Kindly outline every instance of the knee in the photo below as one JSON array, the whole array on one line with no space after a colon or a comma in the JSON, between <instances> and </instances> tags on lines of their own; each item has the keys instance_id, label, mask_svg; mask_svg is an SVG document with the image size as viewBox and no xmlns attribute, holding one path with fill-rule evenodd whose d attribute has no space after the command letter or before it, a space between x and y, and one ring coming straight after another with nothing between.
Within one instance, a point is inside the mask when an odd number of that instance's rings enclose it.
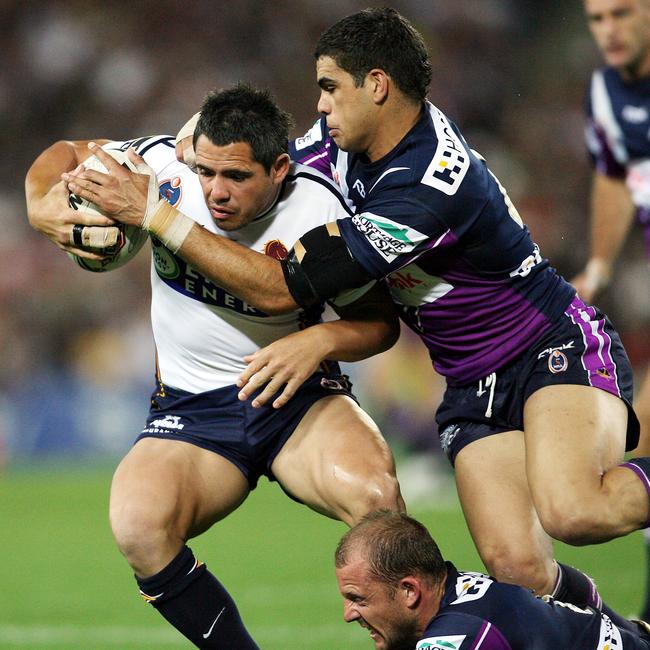
<instances>
[{"instance_id":1,"label":"knee","mask_svg":"<svg viewBox=\"0 0 650 650\"><path fill-rule=\"evenodd\" d=\"M520 546L514 547L502 544L481 550L481 556L489 574L501 582L518 585L531 589L538 595L543 595L551 592L555 581L556 570L551 558L541 557L538 553L527 552L528 549Z\"/></svg>"},{"instance_id":2,"label":"knee","mask_svg":"<svg viewBox=\"0 0 650 650\"><path fill-rule=\"evenodd\" d=\"M589 542L593 537L594 527L597 523L588 508L588 500L578 503L574 499L566 498L560 499L550 499L536 507L541 524L548 535L554 539L572 545L583 545Z\"/></svg>"},{"instance_id":3,"label":"knee","mask_svg":"<svg viewBox=\"0 0 650 650\"><path fill-rule=\"evenodd\" d=\"M387 472L381 475L359 481L358 488L356 492L357 496L349 510L350 518L346 523L353 525L365 515L376 510L385 509L404 512L406 509L398 481L394 473Z\"/></svg>"},{"instance_id":4,"label":"knee","mask_svg":"<svg viewBox=\"0 0 650 650\"><path fill-rule=\"evenodd\" d=\"M168 535L164 521L149 510L132 503L122 504L111 504L110 511L110 522L113 535L119 549L133 569L141 576L151 572L150 564L155 561L159 549L163 544Z\"/></svg>"},{"instance_id":5,"label":"knee","mask_svg":"<svg viewBox=\"0 0 650 650\"><path fill-rule=\"evenodd\" d=\"M579 546L590 543L594 535L594 523L591 517L582 512L560 508L539 513L541 523L545 531L554 539L570 545Z\"/></svg>"}]
</instances>

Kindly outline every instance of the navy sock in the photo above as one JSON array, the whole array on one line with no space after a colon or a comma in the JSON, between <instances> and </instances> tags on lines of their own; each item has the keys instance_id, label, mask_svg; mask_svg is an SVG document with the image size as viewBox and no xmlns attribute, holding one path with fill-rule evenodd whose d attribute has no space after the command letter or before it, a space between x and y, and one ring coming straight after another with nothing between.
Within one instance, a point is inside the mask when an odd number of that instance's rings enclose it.
<instances>
[{"instance_id":1,"label":"navy sock","mask_svg":"<svg viewBox=\"0 0 650 650\"><path fill-rule=\"evenodd\" d=\"M590 606L600 610L602 606L602 600L595 584L586 574L570 566L557 562L558 570L558 575L553 593L551 594L556 600L573 604L580 607Z\"/></svg>"},{"instance_id":2,"label":"navy sock","mask_svg":"<svg viewBox=\"0 0 650 650\"><path fill-rule=\"evenodd\" d=\"M233 600L226 590L212 574L208 572L205 564L197 562L191 550L185 545L177 556L159 573L149 578L144 579L136 577L143 598L154 606L163 616L171 624L199 648L225 650L260 650L246 630Z\"/></svg>"},{"instance_id":3,"label":"navy sock","mask_svg":"<svg viewBox=\"0 0 650 650\"><path fill-rule=\"evenodd\" d=\"M573 604L580 607L590 606L600 611L609 617L615 625L638 635L639 630L636 624L618 614L603 602L592 579L582 572L572 567L558 562L558 577L554 591L552 595L556 600Z\"/></svg>"}]
</instances>

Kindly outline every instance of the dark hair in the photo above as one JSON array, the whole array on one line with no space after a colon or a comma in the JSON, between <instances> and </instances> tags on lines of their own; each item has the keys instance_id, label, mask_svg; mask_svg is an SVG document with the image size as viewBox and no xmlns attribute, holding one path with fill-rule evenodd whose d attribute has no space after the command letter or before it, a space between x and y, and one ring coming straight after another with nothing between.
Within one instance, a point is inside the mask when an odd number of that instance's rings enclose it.
<instances>
[{"instance_id":1,"label":"dark hair","mask_svg":"<svg viewBox=\"0 0 650 650\"><path fill-rule=\"evenodd\" d=\"M193 135L194 145L200 135L205 135L214 145L221 146L242 142L247 143L251 146L253 158L262 165L268 173L279 156L288 152L289 131L292 125L292 119L290 115L279 108L268 91L257 89L246 83L240 83L230 88L209 93L202 106L200 116Z\"/></svg>"},{"instance_id":2,"label":"dark hair","mask_svg":"<svg viewBox=\"0 0 650 650\"><path fill-rule=\"evenodd\" d=\"M314 54L316 59L325 56L331 57L339 67L347 72L354 78L356 86L362 85L368 72L374 68L381 68L391 77L399 89L408 97L416 101L424 101L431 78L431 67L426 47L422 37L409 21L392 8L369 8L340 20L324 32L319 39Z\"/></svg>"},{"instance_id":3,"label":"dark hair","mask_svg":"<svg viewBox=\"0 0 650 650\"><path fill-rule=\"evenodd\" d=\"M353 551L361 551L368 563L371 576L394 589L402 578L409 575L418 575L427 580L432 586L443 580L446 575L446 565L437 545L424 525L405 514L383 509L367 514L341 538L335 553L335 564L337 568L345 566L348 562Z\"/></svg>"}]
</instances>

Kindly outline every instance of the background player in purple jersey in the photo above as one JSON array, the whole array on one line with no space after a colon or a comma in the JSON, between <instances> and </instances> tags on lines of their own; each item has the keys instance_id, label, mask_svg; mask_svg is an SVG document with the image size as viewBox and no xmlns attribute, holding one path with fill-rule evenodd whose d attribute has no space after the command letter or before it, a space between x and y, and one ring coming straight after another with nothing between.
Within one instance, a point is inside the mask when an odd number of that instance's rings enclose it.
<instances>
[{"instance_id":1,"label":"background player in purple jersey","mask_svg":"<svg viewBox=\"0 0 650 650\"><path fill-rule=\"evenodd\" d=\"M639 426L630 405L632 395L631 368L617 334L603 314L576 298L574 289L544 260L503 187L444 114L425 100L431 70L422 36L392 9L371 9L347 17L322 34L315 52L322 119L290 149L294 157L331 173L355 208L355 215L326 228L316 228L300 239L282 266L192 226L177 251L196 268L248 302L272 314L317 302L374 278L384 278L404 321L420 335L438 372L446 377L448 389L437 416L443 446L455 468L459 495L472 536L489 571L503 581L512 582L577 603L598 601L591 582L581 573L554 562L551 537L577 545L602 542L645 527L649 518L650 458L621 465L625 449L636 446ZM187 218L166 208L146 211L146 191L137 192L132 173L115 167L108 176L70 178L72 190L98 203L122 221L143 226L165 242ZM276 362L270 361L249 379L254 388L274 379Z\"/></svg>"},{"instance_id":2,"label":"background player in purple jersey","mask_svg":"<svg viewBox=\"0 0 650 650\"><path fill-rule=\"evenodd\" d=\"M522 587L499 583L480 573L460 572L449 562L445 562L435 542L422 524L404 514L379 511L366 516L343 536L335 552L336 573L339 589L344 601L344 621L357 623L368 630L377 650L603 650L611 649L626 650L650 648L650 634L646 624L629 622L614 614L610 617L591 607L581 608L549 598L540 599Z\"/></svg>"},{"instance_id":3,"label":"background player in purple jersey","mask_svg":"<svg viewBox=\"0 0 650 650\"><path fill-rule=\"evenodd\" d=\"M650 256L650 4L647 0L584 0L584 6L589 26L595 41L605 60L606 67L594 71L587 97L587 142L594 166L591 202L591 252L585 270L572 281L580 296L589 303L609 284L615 263L637 215L645 231L647 251ZM650 372L646 372L645 379L636 394L634 404L640 423L640 443L635 453L642 456L650 455ZM650 617L650 539L646 534L647 561L646 600L641 614L644 619Z\"/></svg>"}]
</instances>

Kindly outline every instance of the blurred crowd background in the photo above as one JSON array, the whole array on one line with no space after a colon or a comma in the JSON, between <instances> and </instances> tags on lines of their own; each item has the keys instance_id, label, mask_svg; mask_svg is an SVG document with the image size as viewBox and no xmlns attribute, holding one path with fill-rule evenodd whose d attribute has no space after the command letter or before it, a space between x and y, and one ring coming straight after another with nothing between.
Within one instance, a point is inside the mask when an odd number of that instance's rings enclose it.
<instances>
[{"instance_id":1,"label":"blurred crowd background","mask_svg":"<svg viewBox=\"0 0 650 650\"><path fill-rule=\"evenodd\" d=\"M125 268L99 276L81 269L27 224L23 187L24 173L41 150L58 139L127 138L175 131L198 107L207 91L242 80L270 88L283 108L294 114L298 136L314 122L317 97L312 50L318 35L338 18L375 3L356 0L241 0L234 2L199 0L110 0L1 0L0 13L3 64L0 68L0 167L7 191L0 205L0 261L0 458L13 463L27 458L64 455L85 458L123 454L141 428L153 385L154 353L149 324L149 259L146 249ZM585 25L580 0L395 0L390 4L408 16L424 36L431 51L434 73L429 98L460 126L471 146L481 152L509 192L545 256L569 279L585 264L588 247L588 198L591 173L583 141L583 99L590 72L601 61ZM425 350L406 332L394 350L349 369L362 400L396 448L435 455L439 448L433 417L444 383L434 376ZM599 301L622 334L635 367L641 371L649 356L650 280L638 229L632 236L611 288Z\"/></svg>"}]
</instances>

